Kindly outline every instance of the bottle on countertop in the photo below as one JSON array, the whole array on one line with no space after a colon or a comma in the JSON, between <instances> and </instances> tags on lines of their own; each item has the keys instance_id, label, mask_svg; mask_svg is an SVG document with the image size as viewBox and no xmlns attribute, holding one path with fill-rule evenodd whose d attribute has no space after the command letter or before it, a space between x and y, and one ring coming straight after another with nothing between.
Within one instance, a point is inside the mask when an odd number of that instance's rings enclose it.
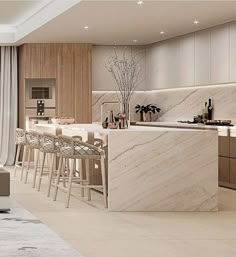
<instances>
[{"instance_id":1,"label":"bottle on countertop","mask_svg":"<svg viewBox=\"0 0 236 257\"><path fill-rule=\"evenodd\" d=\"M213 112L212 99L207 100L209 101L208 104L207 111L208 109L208 120L212 120L213 118Z\"/></svg>"},{"instance_id":2,"label":"bottle on countertop","mask_svg":"<svg viewBox=\"0 0 236 257\"><path fill-rule=\"evenodd\" d=\"M205 102L205 105L202 111L202 119L204 120L208 119L208 111L207 102Z\"/></svg>"},{"instance_id":3,"label":"bottle on countertop","mask_svg":"<svg viewBox=\"0 0 236 257\"><path fill-rule=\"evenodd\" d=\"M115 122L113 111L111 109L108 122L110 124L114 124Z\"/></svg>"}]
</instances>

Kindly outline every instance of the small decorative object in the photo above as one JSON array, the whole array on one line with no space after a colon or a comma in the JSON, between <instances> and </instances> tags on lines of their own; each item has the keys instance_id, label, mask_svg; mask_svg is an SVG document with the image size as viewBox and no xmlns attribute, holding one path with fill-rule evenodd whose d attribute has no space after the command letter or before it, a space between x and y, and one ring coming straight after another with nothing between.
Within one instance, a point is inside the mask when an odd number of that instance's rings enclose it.
<instances>
[{"instance_id":1,"label":"small decorative object","mask_svg":"<svg viewBox=\"0 0 236 257\"><path fill-rule=\"evenodd\" d=\"M51 119L53 124L65 125L66 124L73 124L75 120L74 118L70 117L56 117Z\"/></svg>"},{"instance_id":2,"label":"small decorative object","mask_svg":"<svg viewBox=\"0 0 236 257\"><path fill-rule=\"evenodd\" d=\"M108 117L106 117L105 121L102 122L102 126L105 130L108 126Z\"/></svg>"},{"instance_id":3,"label":"small decorative object","mask_svg":"<svg viewBox=\"0 0 236 257\"><path fill-rule=\"evenodd\" d=\"M117 94L119 100L121 104L121 112L124 116L126 121L124 122L125 128L128 128L130 120L130 100L133 93L139 83L140 67L138 61L136 57L131 50L128 56L125 50L122 54L118 56L116 52L109 58L108 62L105 66L106 68L111 74L116 84L116 91L120 94Z\"/></svg>"},{"instance_id":4,"label":"small decorative object","mask_svg":"<svg viewBox=\"0 0 236 257\"><path fill-rule=\"evenodd\" d=\"M126 119L126 115L124 113L120 113L118 117L119 119L119 129L123 129L127 128L127 123L126 125L127 120Z\"/></svg>"},{"instance_id":5,"label":"small decorative object","mask_svg":"<svg viewBox=\"0 0 236 257\"><path fill-rule=\"evenodd\" d=\"M111 109L110 114L108 121L108 128L113 129L117 129L118 127L118 126L115 121L114 115L112 110Z\"/></svg>"},{"instance_id":6,"label":"small decorative object","mask_svg":"<svg viewBox=\"0 0 236 257\"><path fill-rule=\"evenodd\" d=\"M145 121L150 122L152 121L152 113L155 114L155 113L159 113L161 110L160 108L155 105L151 104L147 104L149 105L144 106L146 105L137 105L135 106L136 112L137 114L139 111L140 115L140 120L141 122L144 121L144 113L145 115Z\"/></svg>"}]
</instances>

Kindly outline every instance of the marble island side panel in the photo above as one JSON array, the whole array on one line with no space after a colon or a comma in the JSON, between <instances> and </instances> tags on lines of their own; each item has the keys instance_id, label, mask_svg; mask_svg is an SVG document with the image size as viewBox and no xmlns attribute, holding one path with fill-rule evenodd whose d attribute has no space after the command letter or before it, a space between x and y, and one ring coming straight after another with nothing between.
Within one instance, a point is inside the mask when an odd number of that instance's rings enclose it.
<instances>
[{"instance_id":1,"label":"marble island side panel","mask_svg":"<svg viewBox=\"0 0 236 257\"><path fill-rule=\"evenodd\" d=\"M177 131L123 131L122 136L116 131L109 132L109 142L108 153L109 159L108 186L109 211L217 211L218 173L218 154L217 131Z\"/></svg>"}]
</instances>

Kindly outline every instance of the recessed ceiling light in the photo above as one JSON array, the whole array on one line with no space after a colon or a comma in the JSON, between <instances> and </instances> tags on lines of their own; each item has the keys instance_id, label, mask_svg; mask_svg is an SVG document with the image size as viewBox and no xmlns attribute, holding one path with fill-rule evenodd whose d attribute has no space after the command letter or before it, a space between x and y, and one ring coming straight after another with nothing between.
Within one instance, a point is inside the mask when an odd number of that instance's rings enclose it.
<instances>
[{"instance_id":1,"label":"recessed ceiling light","mask_svg":"<svg viewBox=\"0 0 236 257\"><path fill-rule=\"evenodd\" d=\"M193 23L197 25L198 23L199 25L199 21L198 20L194 20L194 22Z\"/></svg>"},{"instance_id":2,"label":"recessed ceiling light","mask_svg":"<svg viewBox=\"0 0 236 257\"><path fill-rule=\"evenodd\" d=\"M165 32L163 31L161 31L160 34L165 34Z\"/></svg>"},{"instance_id":3,"label":"recessed ceiling light","mask_svg":"<svg viewBox=\"0 0 236 257\"><path fill-rule=\"evenodd\" d=\"M89 27L88 26L84 26L84 29L88 29Z\"/></svg>"},{"instance_id":4,"label":"recessed ceiling light","mask_svg":"<svg viewBox=\"0 0 236 257\"><path fill-rule=\"evenodd\" d=\"M133 42L136 43L139 41L136 39L134 39Z\"/></svg>"},{"instance_id":5,"label":"recessed ceiling light","mask_svg":"<svg viewBox=\"0 0 236 257\"><path fill-rule=\"evenodd\" d=\"M137 4L141 5L145 2L141 0L140 0L136 2L138 3Z\"/></svg>"}]
</instances>

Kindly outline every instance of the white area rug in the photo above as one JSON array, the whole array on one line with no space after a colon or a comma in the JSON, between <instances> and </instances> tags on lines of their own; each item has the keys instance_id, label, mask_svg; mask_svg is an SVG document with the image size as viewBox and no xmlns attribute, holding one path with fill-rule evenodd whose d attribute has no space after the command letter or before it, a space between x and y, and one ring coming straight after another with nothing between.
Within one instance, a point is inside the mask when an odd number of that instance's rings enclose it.
<instances>
[{"instance_id":1,"label":"white area rug","mask_svg":"<svg viewBox=\"0 0 236 257\"><path fill-rule=\"evenodd\" d=\"M64 241L56 234L40 221L27 211L12 200L12 205L10 213L0 213L0 256L3 257L82 257L79 253L74 250Z\"/></svg>"}]
</instances>

